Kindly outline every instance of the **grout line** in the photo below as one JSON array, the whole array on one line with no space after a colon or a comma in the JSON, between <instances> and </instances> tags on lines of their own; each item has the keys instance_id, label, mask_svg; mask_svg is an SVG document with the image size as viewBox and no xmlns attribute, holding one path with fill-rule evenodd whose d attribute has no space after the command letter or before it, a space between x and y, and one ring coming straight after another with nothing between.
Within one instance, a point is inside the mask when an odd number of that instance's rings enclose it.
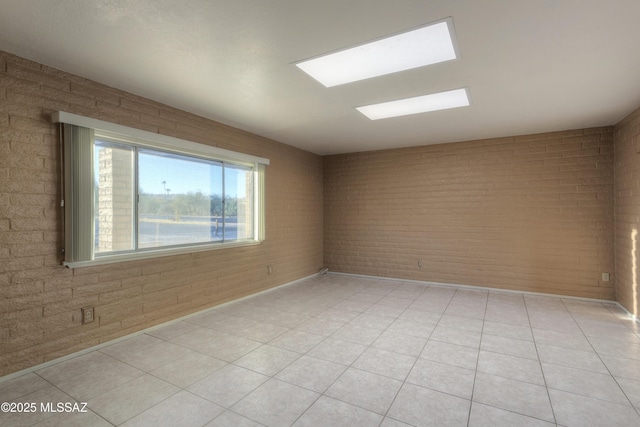
<instances>
[{"instance_id":1,"label":"grout line","mask_svg":"<svg viewBox=\"0 0 640 427\"><path fill-rule=\"evenodd\" d=\"M311 275L289 282L271 288L211 307L206 308L196 312L156 325L141 330L118 338L101 343L96 345L34 366L0 377L0 385L4 382L38 370L43 369L103 348L137 336L145 334L150 331L168 326L211 311L217 310L228 305L248 299L256 296L270 293L279 289L294 285L298 283L318 276L318 272Z\"/></svg>"},{"instance_id":2,"label":"grout line","mask_svg":"<svg viewBox=\"0 0 640 427\"><path fill-rule=\"evenodd\" d=\"M540 369L544 383L544 385L552 413L553 418L553 422L557 425L558 422L555 409L551 398L549 389L544 370L542 366L542 361L541 361L537 343L533 331L533 327L531 323L531 318L529 312L529 308L527 303L527 299L523 297L524 304L524 308L527 315L527 319L529 323L529 328L532 334L533 344L536 351L538 365ZM565 304L560 300L564 308L568 311Z\"/></svg>"}]
</instances>

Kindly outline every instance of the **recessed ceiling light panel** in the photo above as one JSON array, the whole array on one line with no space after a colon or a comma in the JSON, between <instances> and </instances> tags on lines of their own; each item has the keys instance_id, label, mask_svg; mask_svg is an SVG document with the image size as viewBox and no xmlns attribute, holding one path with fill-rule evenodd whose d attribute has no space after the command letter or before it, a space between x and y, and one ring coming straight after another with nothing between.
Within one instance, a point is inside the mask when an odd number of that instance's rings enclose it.
<instances>
[{"instance_id":1,"label":"recessed ceiling light panel","mask_svg":"<svg viewBox=\"0 0 640 427\"><path fill-rule=\"evenodd\" d=\"M440 110L462 107L470 105L468 94L468 89L463 88L454 90L404 99L376 104L355 108L370 119L375 120L414 114Z\"/></svg>"},{"instance_id":2,"label":"recessed ceiling light panel","mask_svg":"<svg viewBox=\"0 0 640 427\"><path fill-rule=\"evenodd\" d=\"M298 67L325 86L330 87L441 62L457 59L456 50L454 44L452 18L447 19L413 30L319 57L297 63Z\"/></svg>"}]
</instances>

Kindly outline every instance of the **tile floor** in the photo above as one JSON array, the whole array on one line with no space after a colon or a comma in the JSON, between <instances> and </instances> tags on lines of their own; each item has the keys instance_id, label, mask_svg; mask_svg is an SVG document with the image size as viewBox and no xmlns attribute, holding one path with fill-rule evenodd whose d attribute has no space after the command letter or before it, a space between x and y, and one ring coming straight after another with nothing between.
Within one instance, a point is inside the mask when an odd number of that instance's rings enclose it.
<instances>
[{"instance_id":1,"label":"tile floor","mask_svg":"<svg viewBox=\"0 0 640 427\"><path fill-rule=\"evenodd\" d=\"M0 401L27 402L87 402L88 413L0 413L1 426L291 426L640 426L640 327L615 305L556 297L450 287L442 287L330 274L313 278L202 313L0 384Z\"/></svg>"}]
</instances>

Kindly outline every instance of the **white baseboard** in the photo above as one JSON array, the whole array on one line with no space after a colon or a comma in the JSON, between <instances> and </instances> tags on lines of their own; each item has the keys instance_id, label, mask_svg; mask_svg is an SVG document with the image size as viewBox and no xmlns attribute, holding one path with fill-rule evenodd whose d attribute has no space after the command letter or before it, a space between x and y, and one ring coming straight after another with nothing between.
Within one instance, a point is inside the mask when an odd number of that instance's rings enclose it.
<instances>
[{"instance_id":1,"label":"white baseboard","mask_svg":"<svg viewBox=\"0 0 640 427\"><path fill-rule=\"evenodd\" d=\"M18 377L59 363L100 349L125 340L184 320L204 313L218 309L227 305L259 295L268 293L297 283L319 275L319 272L311 275L271 288L252 294L221 304L195 312L167 322L157 325L99 344L58 358L0 377L0 383L13 379Z\"/></svg>"}]
</instances>

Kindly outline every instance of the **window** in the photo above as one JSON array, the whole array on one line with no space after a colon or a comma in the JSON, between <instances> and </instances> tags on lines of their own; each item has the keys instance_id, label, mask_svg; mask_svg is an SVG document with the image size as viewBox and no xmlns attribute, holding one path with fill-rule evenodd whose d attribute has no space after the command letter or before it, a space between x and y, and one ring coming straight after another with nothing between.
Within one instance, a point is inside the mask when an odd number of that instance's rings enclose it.
<instances>
[{"instance_id":1,"label":"window","mask_svg":"<svg viewBox=\"0 0 640 427\"><path fill-rule=\"evenodd\" d=\"M264 170L269 160L204 145L60 112L54 115L54 121L63 123L65 183L65 265L72 267L97 264L258 243L264 239Z\"/></svg>"}]
</instances>

